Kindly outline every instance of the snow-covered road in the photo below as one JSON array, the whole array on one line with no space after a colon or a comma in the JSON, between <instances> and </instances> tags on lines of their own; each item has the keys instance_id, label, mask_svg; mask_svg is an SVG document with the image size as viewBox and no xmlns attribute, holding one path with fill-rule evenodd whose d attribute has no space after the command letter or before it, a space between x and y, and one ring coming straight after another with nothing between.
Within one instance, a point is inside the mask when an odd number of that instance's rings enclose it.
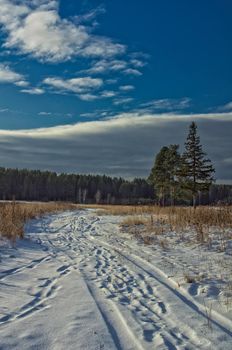
<instances>
[{"instance_id":1,"label":"snow-covered road","mask_svg":"<svg viewBox=\"0 0 232 350\"><path fill-rule=\"evenodd\" d=\"M17 349L23 350L32 349L90 349L171 349L232 349L232 322L223 316L198 303L196 299L179 286L154 264L150 258L133 239L120 232L117 217L105 216L98 217L92 209L73 212L68 212L33 221L28 224L26 239L20 242L16 249L0 248L1 267L0 272L0 350Z\"/></svg>"}]
</instances>

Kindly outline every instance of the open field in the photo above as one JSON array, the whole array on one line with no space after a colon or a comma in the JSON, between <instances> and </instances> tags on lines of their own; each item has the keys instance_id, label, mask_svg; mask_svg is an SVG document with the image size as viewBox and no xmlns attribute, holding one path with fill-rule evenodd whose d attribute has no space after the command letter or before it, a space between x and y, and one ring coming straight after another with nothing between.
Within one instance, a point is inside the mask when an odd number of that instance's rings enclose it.
<instances>
[{"instance_id":1,"label":"open field","mask_svg":"<svg viewBox=\"0 0 232 350\"><path fill-rule=\"evenodd\" d=\"M97 210L98 215L113 215L128 216L123 221L124 225L134 226L140 224L145 226L145 230L150 231L162 231L173 230L180 233L190 229L196 232L196 238L204 243L210 238L209 235L210 230L216 228L224 233L232 228L232 206L226 206L213 207L205 206L198 206L195 210L191 207L163 207L152 205L154 206L115 206L107 205L103 206L99 205L93 205L91 206L86 206ZM85 208L85 205L80 207Z\"/></svg>"},{"instance_id":2,"label":"open field","mask_svg":"<svg viewBox=\"0 0 232 350\"><path fill-rule=\"evenodd\" d=\"M127 350L142 349L192 350L199 349L231 350L232 337L232 270L231 266L232 244L230 220L231 208L199 208L194 212L189 208L182 208L108 207L101 208L95 206L90 209L85 207L42 216L28 221L24 228L25 232L24 239L18 241L14 248L6 242L0 247L1 266L0 271L0 328L1 350L24 349L68 349L72 350L119 349ZM207 234L201 239L191 214L197 216L202 224L207 225ZM211 220L210 216L213 212L217 216Z\"/></svg>"},{"instance_id":3,"label":"open field","mask_svg":"<svg viewBox=\"0 0 232 350\"><path fill-rule=\"evenodd\" d=\"M231 263L232 251L232 206L208 207L199 207L195 210L190 207L172 207L146 206L92 206L101 217L106 215L118 217L121 232L131 236L131 239L136 240L138 246L142 245L144 250L148 250L150 255L154 252L152 259L157 258L160 265L162 259L162 270L165 270L170 277L172 275L178 286L187 283L186 288L192 291L197 295L203 291L203 296L212 299L218 309L223 304L227 311L231 312L232 308L232 267Z\"/></svg>"}]
</instances>

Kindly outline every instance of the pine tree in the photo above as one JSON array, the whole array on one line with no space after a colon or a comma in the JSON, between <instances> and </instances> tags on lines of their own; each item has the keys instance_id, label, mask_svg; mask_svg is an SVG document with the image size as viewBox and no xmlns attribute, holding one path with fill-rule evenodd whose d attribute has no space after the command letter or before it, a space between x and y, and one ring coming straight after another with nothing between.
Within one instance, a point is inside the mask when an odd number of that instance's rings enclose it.
<instances>
[{"instance_id":1,"label":"pine tree","mask_svg":"<svg viewBox=\"0 0 232 350\"><path fill-rule=\"evenodd\" d=\"M178 184L177 179L177 175L180 163L180 156L178 151L179 145L171 145L167 147L167 146L162 147L159 153L157 154L154 165L151 171L149 178L150 183L152 183L155 189L158 193L160 204L165 205L165 198L170 198L172 206L177 196L177 190Z\"/></svg>"},{"instance_id":2,"label":"pine tree","mask_svg":"<svg viewBox=\"0 0 232 350\"><path fill-rule=\"evenodd\" d=\"M196 203L197 195L199 191L208 191L210 186L214 180L213 175L215 171L209 158L205 158L206 154L202 151L202 146L200 143L200 138L197 134L197 126L195 122L192 122L190 126L189 131L185 145L185 151L182 157L182 168L180 174L180 178L182 182L183 187L188 190L191 194L194 208L196 208Z\"/></svg>"}]
</instances>

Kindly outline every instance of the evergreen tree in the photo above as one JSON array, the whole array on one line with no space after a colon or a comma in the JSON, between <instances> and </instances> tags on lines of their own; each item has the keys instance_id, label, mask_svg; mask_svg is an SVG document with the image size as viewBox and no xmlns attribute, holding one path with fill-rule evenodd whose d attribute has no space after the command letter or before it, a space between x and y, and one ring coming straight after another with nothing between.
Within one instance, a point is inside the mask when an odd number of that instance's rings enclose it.
<instances>
[{"instance_id":1,"label":"evergreen tree","mask_svg":"<svg viewBox=\"0 0 232 350\"><path fill-rule=\"evenodd\" d=\"M196 208L196 203L197 195L199 191L208 191L211 185L214 180L213 177L214 169L210 160L204 157L207 155L203 152L202 147L200 143L200 138L197 134L197 126L195 122L192 122L189 129L189 133L186 140L185 145L185 151L182 157L182 168L180 172L180 179L184 188L188 190L191 194L194 208Z\"/></svg>"},{"instance_id":2,"label":"evergreen tree","mask_svg":"<svg viewBox=\"0 0 232 350\"><path fill-rule=\"evenodd\" d=\"M160 204L165 205L165 199L170 199L172 205L174 204L177 194L178 183L177 178L178 171L180 164L180 155L178 151L179 145L170 145L169 147L165 146L161 148L160 152L157 154L154 165L151 171L149 178L150 183L152 183L155 189L158 193Z\"/></svg>"}]
</instances>

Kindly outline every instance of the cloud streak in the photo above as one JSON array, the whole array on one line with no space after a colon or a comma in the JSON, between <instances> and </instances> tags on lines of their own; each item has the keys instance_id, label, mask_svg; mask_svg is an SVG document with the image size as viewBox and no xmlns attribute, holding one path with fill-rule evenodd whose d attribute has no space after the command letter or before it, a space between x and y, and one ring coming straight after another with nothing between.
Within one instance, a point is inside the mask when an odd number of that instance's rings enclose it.
<instances>
[{"instance_id":1,"label":"cloud streak","mask_svg":"<svg viewBox=\"0 0 232 350\"><path fill-rule=\"evenodd\" d=\"M54 77L51 77L44 79L43 84L47 85L55 89L56 91L61 92L71 92L77 94L86 94L86 96L89 91L97 90L96 89L100 88L103 84L103 80L98 78L84 77L80 77L69 79L65 79Z\"/></svg>"},{"instance_id":2,"label":"cloud streak","mask_svg":"<svg viewBox=\"0 0 232 350\"><path fill-rule=\"evenodd\" d=\"M190 107L191 103L191 99L186 97L185 98L177 99L163 99L153 100L146 103L141 104L141 107L143 107L156 111L177 111L184 110Z\"/></svg>"},{"instance_id":3,"label":"cloud streak","mask_svg":"<svg viewBox=\"0 0 232 350\"><path fill-rule=\"evenodd\" d=\"M36 88L36 87L34 88L22 89L21 92L24 93L32 95L41 95L45 93L46 92L42 89L40 88Z\"/></svg>"},{"instance_id":4,"label":"cloud streak","mask_svg":"<svg viewBox=\"0 0 232 350\"><path fill-rule=\"evenodd\" d=\"M3 166L14 167L24 167L46 169L51 169L59 172L63 171L83 173L102 173L127 177L148 176L155 155L164 144L179 143L183 145L191 121L195 120L198 125L203 147L216 166L216 175L218 179L231 180L231 154L230 150L232 146L230 131L232 126L232 113L228 113L189 115L161 114L157 115L151 114L125 113L99 121L91 121L70 125L65 125L49 128L13 131L0 130L0 144L1 150L0 161Z\"/></svg>"},{"instance_id":5,"label":"cloud streak","mask_svg":"<svg viewBox=\"0 0 232 350\"><path fill-rule=\"evenodd\" d=\"M230 102L229 102L222 106L219 106L217 110L220 112L231 112L232 110L232 101Z\"/></svg>"}]
</instances>

